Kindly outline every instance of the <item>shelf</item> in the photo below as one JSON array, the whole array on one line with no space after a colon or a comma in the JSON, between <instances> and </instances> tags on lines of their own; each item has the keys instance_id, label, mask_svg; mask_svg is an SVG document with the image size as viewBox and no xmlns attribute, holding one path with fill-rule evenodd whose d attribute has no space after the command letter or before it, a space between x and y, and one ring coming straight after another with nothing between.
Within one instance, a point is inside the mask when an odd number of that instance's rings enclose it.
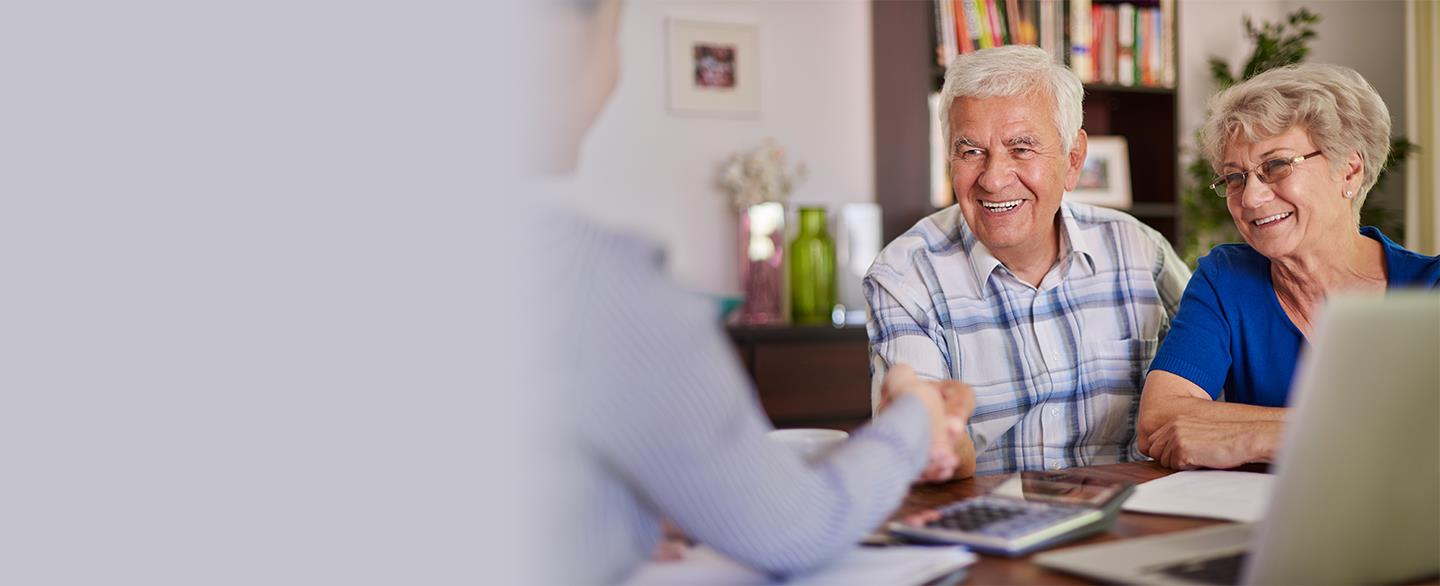
<instances>
[{"instance_id":1,"label":"shelf","mask_svg":"<svg viewBox=\"0 0 1440 586\"><path fill-rule=\"evenodd\" d=\"M1165 96L1175 96L1175 89L1171 88L1151 86L1129 86L1106 84L1091 83L1082 85L1087 95L1095 93L1122 93L1151 94ZM937 66L931 71L936 88L943 86L945 70Z\"/></svg>"},{"instance_id":2,"label":"shelf","mask_svg":"<svg viewBox=\"0 0 1440 586\"><path fill-rule=\"evenodd\" d=\"M1168 203L1134 203L1130 209L1124 211L1134 216L1140 217L1165 218L1171 218L1179 216L1178 206Z\"/></svg>"},{"instance_id":3,"label":"shelf","mask_svg":"<svg viewBox=\"0 0 1440 586\"><path fill-rule=\"evenodd\" d=\"M797 325L791 324L769 325L746 325L730 324L725 327L733 341L740 343L771 342L799 342L849 340L868 340L865 324L837 326L825 324L819 325Z\"/></svg>"},{"instance_id":4,"label":"shelf","mask_svg":"<svg viewBox=\"0 0 1440 586\"><path fill-rule=\"evenodd\" d=\"M1171 88L1150 86L1128 86L1104 84L1093 84L1083 84L1083 86L1087 94L1093 92L1113 92L1140 93L1175 96L1175 89Z\"/></svg>"}]
</instances>

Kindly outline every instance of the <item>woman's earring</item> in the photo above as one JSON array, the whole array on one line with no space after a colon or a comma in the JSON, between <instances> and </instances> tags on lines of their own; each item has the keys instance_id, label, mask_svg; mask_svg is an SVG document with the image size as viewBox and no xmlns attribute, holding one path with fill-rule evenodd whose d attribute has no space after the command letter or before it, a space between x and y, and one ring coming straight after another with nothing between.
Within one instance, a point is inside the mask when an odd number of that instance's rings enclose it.
<instances>
[{"instance_id":1,"label":"woman's earring","mask_svg":"<svg viewBox=\"0 0 1440 586\"><path fill-rule=\"evenodd\" d=\"M1353 197L1353 191L1347 190L1344 195L1348 199Z\"/></svg>"}]
</instances>

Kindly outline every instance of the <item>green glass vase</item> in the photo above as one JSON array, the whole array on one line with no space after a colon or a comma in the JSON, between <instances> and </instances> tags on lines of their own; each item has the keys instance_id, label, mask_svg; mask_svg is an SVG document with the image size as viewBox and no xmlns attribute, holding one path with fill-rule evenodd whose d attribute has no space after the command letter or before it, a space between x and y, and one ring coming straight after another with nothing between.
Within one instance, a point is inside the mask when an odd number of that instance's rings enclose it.
<instances>
[{"instance_id":1,"label":"green glass vase","mask_svg":"<svg viewBox=\"0 0 1440 586\"><path fill-rule=\"evenodd\" d=\"M826 229L826 210L819 207L802 207L799 211L799 232L790 245L788 254L790 286L791 316L795 323L806 324L827 323L831 321L836 299L836 275L835 244Z\"/></svg>"}]
</instances>

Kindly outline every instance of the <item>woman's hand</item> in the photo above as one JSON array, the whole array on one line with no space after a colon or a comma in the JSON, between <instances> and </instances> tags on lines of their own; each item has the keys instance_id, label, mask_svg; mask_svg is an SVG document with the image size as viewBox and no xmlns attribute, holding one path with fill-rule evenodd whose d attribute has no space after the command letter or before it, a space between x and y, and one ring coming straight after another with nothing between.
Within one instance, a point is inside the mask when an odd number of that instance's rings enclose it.
<instances>
[{"instance_id":1,"label":"woman's hand","mask_svg":"<svg viewBox=\"0 0 1440 586\"><path fill-rule=\"evenodd\" d=\"M1203 468L1223 469L1236 467L1251 462L1268 461L1268 455L1278 443L1282 427L1279 422L1257 421L1211 421L1182 415L1156 430L1148 439L1148 454L1161 464L1169 468L1180 470Z\"/></svg>"}]
</instances>

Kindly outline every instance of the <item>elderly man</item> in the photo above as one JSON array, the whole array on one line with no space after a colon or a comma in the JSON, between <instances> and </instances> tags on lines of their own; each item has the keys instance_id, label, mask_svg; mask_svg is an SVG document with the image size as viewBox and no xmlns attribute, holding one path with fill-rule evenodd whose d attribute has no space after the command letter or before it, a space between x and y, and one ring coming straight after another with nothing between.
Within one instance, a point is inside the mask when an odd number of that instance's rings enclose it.
<instances>
[{"instance_id":1,"label":"elderly man","mask_svg":"<svg viewBox=\"0 0 1440 586\"><path fill-rule=\"evenodd\" d=\"M961 458L957 476L1122 462L1145 458L1136 447L1135 420L1144 374L1182 294L1190 273L1161 235L1124 213L1061 200L1064 192L1075 187L1086 157L1087 135L1081 128L1083 90L1076 76L1036 47L1008 46L962 55L947 69L940 110L957 204L925 218L883 250L865 277L876 401L887 369L898 364L911 365L922 378L963 380L974 388L976 408L956 446Z\"/></svg>"}]
</instances>

